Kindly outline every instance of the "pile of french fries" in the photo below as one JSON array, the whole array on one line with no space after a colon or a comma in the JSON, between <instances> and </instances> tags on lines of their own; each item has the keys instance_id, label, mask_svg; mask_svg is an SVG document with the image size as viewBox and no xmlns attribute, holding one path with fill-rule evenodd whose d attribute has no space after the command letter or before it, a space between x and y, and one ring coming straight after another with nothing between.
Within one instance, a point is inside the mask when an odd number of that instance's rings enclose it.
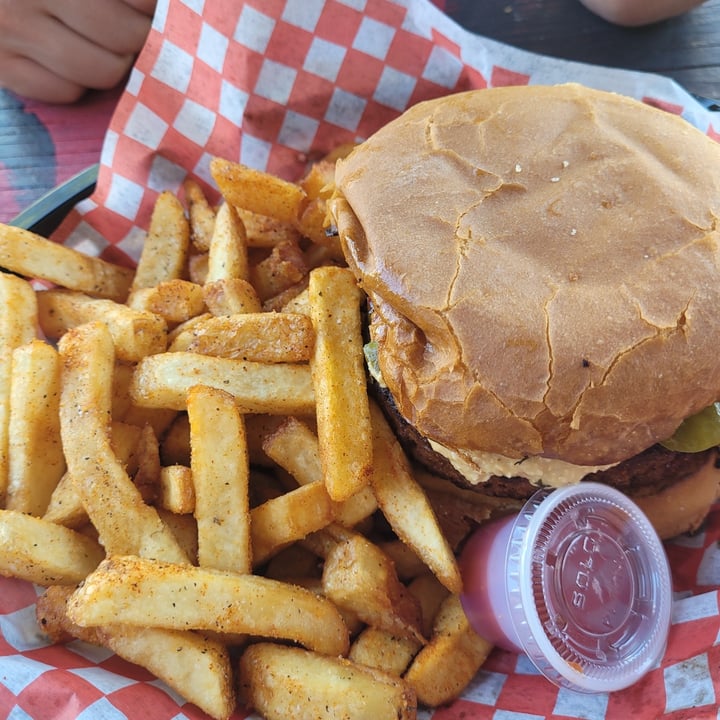
<instances>
[{"instance_id":1,"label":"pile of french fries","mask_svg":"<svg viewBox=\"0 0 720 720\"><path fill-rule=\"evenodd\" d=\"M150 671L213 718L228 718L239 705L269 718L415 718L418 704L435 707L457 698L492 648L469 627L460 604L461 580L452 543L428 499L433 480L412 466L366 386L362 325L363 296L343 260L337 239L326 232L326 205L338 152L314 163L297 184L218 158L210 168L223 200L215 207L197 183L188 179L179 195L164 191L157 199L138 266L129 270L13 227L0 225L0 283L0 573L44 586L36 606L39 624L48 637L59 643L74 638L103 646Z\"/></svg>"}]
</instances>

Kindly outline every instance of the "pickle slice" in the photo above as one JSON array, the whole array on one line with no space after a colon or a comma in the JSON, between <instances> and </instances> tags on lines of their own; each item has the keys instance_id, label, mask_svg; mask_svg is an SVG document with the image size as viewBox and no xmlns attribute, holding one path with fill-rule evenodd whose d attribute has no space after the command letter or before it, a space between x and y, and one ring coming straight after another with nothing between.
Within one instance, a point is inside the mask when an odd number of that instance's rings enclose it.
<instances>
[{"instance_id":1,"label":"pickle slice","mask_svg":"<svg viewBox=\"0 0 720 720\"><path fill-rule=\"evenodd\" d=\"M696 414L685 419L671 437L660 444L668 449L680 452L699 452L720 444L720 402L716 402Z\"/></svg>"}]
</instances>

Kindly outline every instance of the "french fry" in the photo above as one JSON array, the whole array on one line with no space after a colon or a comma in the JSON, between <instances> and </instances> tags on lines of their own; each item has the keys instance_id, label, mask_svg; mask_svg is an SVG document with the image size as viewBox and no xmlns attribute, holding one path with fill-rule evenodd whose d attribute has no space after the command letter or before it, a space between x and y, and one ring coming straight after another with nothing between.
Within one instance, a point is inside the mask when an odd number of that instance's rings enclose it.
<instances>
[{"instance_id":1,"label":"french fry","mask_svg":"<svg viewBox=\"0 0 720 720\"><path fill-rule=\"evenodd\" d=\"M137 311L152 313L168 323L181 323L199 315L205 311L205 304L202 286L188 280L176 278L161 282L153 287L143 288L134 291L129 301L129 307Z\"/></svg>"},{"instance_id":2,"label":"french fry","mask_svg":"<svg viewBox=\"0 0 720 720\"><path fill-rule=\"evenodd\" d=\"M118 625L110 625L100 629L101 644L126 660L145 668L172 688L189 702L193 703L216 720L227 720L235 709L236 703L232 672L228 649L221 642L197 633L172 631L150 626L141 628Z\"/></svg>"},{"instance_id":3,"label":"french fry","mask_svg":"<svg viewBox=\"0 0 720 720\"><path fill-rule=\"evenodd\" d=\"M402 676L414 656L423 645L415 639L402 637L396 637L384 630L369 626L360 633L351 646L348 658L354 662L381 670L397 677Z\"/></svg>"},{"instance_id":4,"label":"french fry","mask_svg":"<svg viewBox=\"0 0 720 720\"><path fill-rule=\"evenodd\" d=\"M70 330L60 339L59 348L63 364L60 409L61 435L69 472L84 506L108 554L133 553L166 559L175 562L189 562L172 534L158 516L154 508L147 505L113 452L110 441L111 387L114 365L114 351L112 339L106 325L95 321Z\"/></svg>"},{"instance_id":5,"label":"french fry","mask_svg":"<svg viewBox=\"0 0 720 720\"><path fill-rule=\"evenodd\" d=\"M286 302L280 309L283 312L289 312L302 314L310 316L309 292L307 287Z\"/></svg>"},{"instance_id":6,"label":"french fry","mask_svg":"<svg viewBox=\"0 0 720 720\"><path fill-rule=\"evenodd\" d=\"M422 488L413 478L409 462L400 444L378 406L372 402L370 410L373 433L373 468L371 483L380 508L396 534L421 558L451 592L458 593L462 591L462 581L454 554L441 530L433 510Z\"/></svg>"},{"instance_id":7,"label":"french fry","mask_svg":"<svg viewBox=\"0 0 720 720\"><path fill-rule=\"evenodd\" d=\"M432 637L429 642L416 656L405 675L405 680L415 689L419 702L432 707L436 707L448 703L459 695L478 671L492 649L492 644L481 637L472 629L462 608L459 596L452 593L442 604L435 619Z\"/></svg>"},{"instance_id":8,"label":"french fry","mask_svg":"<svg viewBox=\"0 0 720 720\"><path fill-rule=\"evenodd\" d=\"M106 299L91 297L83 293L61 289L53 289L37 293L37 300L40 326L47 337L57 340L70 328L92 321L102 321L107 325L116 347L117 357L123 361L134 362L147 355L165 350L167 339L167 327L164 319L153 313L133 309L125 305Z\"/></svg>"},{"instance_id":9,"label":"french fry","mask_svg":"<svg viewBox=\"0 0 720 720\"><path fill-rule=\"evenodd\" d=\"M304 281L309 271L304 254L297 243L287 241L274 246L269 256L256 264L250 267L250 280L261 301L266 301L294 288Z\"/></svg>"},{"instance_id":10,"label":"french fry","mask_svg":"<svg viewBox=\"0 0 720 720\"><path fill-rule=\"evenodd\" d=\"M27 278L36 278L46 280L62 287L121 302L126 299L134 275L134 271L79 252L73 249L51 241L27 230L18 227L0 224L0 267L4 268Z\"/></svg>"},{"instance_id":11,"label":"french fry","mask_svg":"<svg viewBox=\"0 0 720 720\"><path fill-rule=\"evenodd\" d=\"M294 543L275 554L269 561L263 572L266 577L292 582L296 582L303 578L313 578L319 580L321 569L317 556L299 543Z\"/></svg>"},{"instance_id":12,"label":"french fry","mask_svg":"<svg viewBox=\"0 0 720 720\"><path fill-rule=\"evenodd\" d=\"M161 461L162 465L183 465L189 467L191 450L190 445L190 433L189 420L186 412L181 412L176 415L173 421L161 438L160 447Z\"/></svg>"},{"instance_id":13,"label":"french fry","mask_svg":"<svg viewBox=\"0 0 720 720\"><path fill-rule=\"evenodd\" d=\"M155 504L158 495L161 467L159 453L159 443L151 425L146 425L141 428L140 436L131 458L133 465L126 468L146 504Z\"/></svg>"},{"instance_id":14,"label":"french fry","mask_svg":"<svg viewBox=\"0 0 720 720\"><path fill-rule=\"evenodd\" d=\"M324 158L313 163L307 172L298 183L306 193L310 199L327 199L331 196L334 185L335 168L336 160Z\"/></svg>"},{"instance_id":15,"label":"french fry","mask_svg":"<svg viewBox=\"0 0 720 720\"><path fill-rule=\"evenodd\" d=\"M347 628L335 606L329 601L301 587L268 579L257 575L240 574L144 559L132 556L105 559L69 600L68 613L71 620L83 626L101 625L116 622L135 626L206 630L221 633L239 633L290 640L321 653L332 655L346 655L349 645Z\"/></svg>"},{"instance_id":16,"label":"french fry","mask_svg":"<svg viewBox=\"0 0 720 720\"><path fill-rule=\"evenodd\" d=\"M198 251L207 251L209 247L215 222L215 213L200 185L194 180L187 177L183 183L184 195L188 210L191 241Z\"/></svg>"},{"instance_id":17,"label":"french fry","mask_svg":"<svg viewBox=\"0 0 720 720\"><path fill-rule=\"evenodd\" d=\"M208 252L203 253L191 254L188 259L187 267L189 279L193 282L201 286L205 284L207 276L209 257Z\"/></svg>"},{"instance_id":18,"label":"french fry","mask_svg":"<svg viewBox=\"0 0 720 720\"><path fill-rule=\"evenodd\" d=\"M283 311L287 306L289 302L307 289L309 280L306 274L296 283L290 285L276 294L263 301L262 306L263 311L268 312L276 312Z\"/></svg>"},{"instance_id":19,"label":"french fry","mask_svg":"<svg viewBox=\"0 0 720 720\"><path fill-rule=\"evenodd\" d=\"M147 234L131 286L131 294L138 289L155 287L162 282L182 277L185 269L189 250L189 237L190 231L183 207L173 193L164 190L156 199Z\"/></svg>"},{"instance_id":20,"label":"french fry","mask_svg":"<svg viewBox=\"0 0 720 720\"><path fill-rule=\"evenodd\" d=\"M76 529L88 523L88 517L80 496L75 487L73 477L66 471L54 489L43 517L45 520ZM133 454L141 439L142 431L139 427L118 422L113 422L111 428L111 445L118 460L121 464L128 466L132 458Z\"/></svg>"},{"instance_id":21,"label":"french fry","mask_svg":"<svg viewBox=\"0 0 720 720\"><path fill-rule=\"evenodd\" d=\"M95 569L104 557L103 549L92 539L75 531L33 516L10 510L0 510L0 574L15 577L44 586L59 584L75 585Z\"/></svg>"},{"instance_id":22,"label":"french fry","mask_svg":"<svg viewBox=\"0 0 720 720\"><path fill-rule=\"evenodd\" d=\"M190 632L182 632L146 627L133 627L114 624L100 627L84 628L71 621L67 615L67 604L74 588L51 586L38 600L36 609L39 625L50 638L57 642L77 638L96 645L104 646L129 662L144 667L186 699L217 720L226 720L233 712L236 702L228 651L221 643Z\"/></svg>"},{"instance_id":23,"label":"french fry","mask_svg":"<svg viewBox=\"0 0 720 720\"><path fill-rule=\"evenodd\" d=\"M442 604L450 594L449 592L431 572L427 572L414 578L408 585L408 589L413 596L417 598L421 608L423 623L423 635L427 638L431 637L436 616Z\"/></svg>"},{"instance_id":24,"label":"french fry","mask_svg":"<svg viewBox=\"0 0 720 720\"><path fill-rule=\"evenodd\" d=\"M189 558L192 565L197 565L198 548L197 535L197 526L194 517L191 513L185 514L177 514L158 506L157 510L160 517L171 531L188 558Z\"/></svg>"},{"instance_id":25,"label":"french fry","mask_svg":"<svg viewBox=\"0 0 720 720\"><path fill-rule=\"evenodd\" d=\"M46 509L53 491L65 471L65 463L59 432L60 366L58 353L53 347L39 340L34 340L15 349L12 356L12 381L10 403L9 442L9 470L6 508L42 517Z\"/></svg>"},{"instance_id":26,"label":"french fry","mask_svg":"<svg viewBox=\"0 0 720 720\"><path fill-rule=\"evenodd\" d=\"M454 556L471 525L504 509L493 504L475 506L453 526L453 506L466 498L444 491L427 472L414 468L366 388L362 325L363 294L343 258L337 237L326 234L327 204L333 193L336 154L329 154L295 184L234 162L213 159L210 170L223 196L216 209L195 179L184 181L185 209L170 191L158 194L137 270L118 269L33 236L0 229L0 267L7 256L23 272L61 287L35 292L27 280L0 273L0 341L0 508L0 563L1 572L49 587L38 603L38 619L55 642L78 638L104 647L145 668L214 718L228 720L236 703L229 657L239 656L241 700L268 718L416 718L418 698L434 706L457 697L489 652L489 644L470 631L459 604L460 577ZM36 327L58 343L58 350L34 338Z\"/></svg>"},{"instance_id":27,"label":"french fry","mask_svg":"<svg viewBox=\"0 0 720 720\"><path fill-rule=\"evenodd\" d=\"M346 500L368 483L372 470L372 433L364 365L360 310L361 295L353 277L345 268L324 267L313 270L310 275L309 293L311 316L316 333L315 350L311 361L312 375L317 401L317 420L323 476L331 498L336 501Z\"/></svg>"},{"instance_id":28,"label":"french fry","mask_svg":"<svg viewBox=\"0 0 720 720\"><path fill-rule=\"evenodd\" d=\"M379 547L390 557L394 564L399 578L404 582L408 582L423 574L428 572L428 567L416 553L412 548L407 545L400 539L395 538L378 542Z\"/></svg>"},{"instance_id":29,"label":"french fry","mask_svg":"<svg viewBox=\"0 0 720 720\"><path fill-rule=\"evenodd\" d=\"M305 485L318 481L323 482L323 474L317 437L309 427L297 418L289 417L283 421L277 429L266 437L263 446L265 453L281 467L294 477L298 484ZM377 509L377 503L371 488L367 485L345 501L336 504L335 521L348 527L352 527L368 517Z\"/></svg>"},{"instance_id":30,"label":"french fry","mask_svg":"<svg viewBox=\"0 0 720 720\"><path fill-rule=\"evenodd\" d=\"M249 480L249 464L244 423L231 395L223 391L203 386L195 386L188 392L187 411L190 425L191 467L195 496L194 513L198 529L198 559L201 566L244 573L251 571L252 561L248 486Z\"/></svg>"},{"instance_id":31,"label":"french fry","mask_svg":"<svg viewBox=\"0 0 720 720\"><path fill-rule=\"evenodd\" d=\"M341 718L356 720L415 720L417 707L414 692L400 679L342 658L327 657L298 648L285 647L270 643L257 643L245 650L240 660L239 670L240 698L243 703L259 712L268 720L337 720Z\"/></svg>"},{"instance_id":32,"label":"french fry","mask_svg":"<svg viewBox=\"0 0 720 720\"><path fill-rule=\"evenodd\" d=\"M30 341L35 337L37 321L37 304L35 294L30 284L26 280L0 271L0 306L3 310L0 314L0 507L4 506L6 497L9 469L9 434L12 364L12 355L15 348Z\"/></svg>"},{"instance_id":33,"label":"french fry","mask_svg":"<svg viewBox=\"0 0 720 720\"><path fill-rule=\"evenodd\" d=\"M214 157L210 165L210 171L225 200L236 207L246 209L258 214L272 217L282 223L294 224L299 217L307 199L305 192L298 185L288 182L268 173L237 163Z\"/></svg>"},{"instance_id":34,"label":"french fry","mask_svg":"<svg viewBox=\"0 0 720 720\"><path fill-rule=\"evenodd\" d=\"M203 296L207 307L211 314L216 316L246 313L260 312L262 307L255 288L247 281L240 278L231 278L204 283L203 287Z\"/></svg>"},{"instance_id":35,"label":"french fry","mask_svg":"<svg viewBox=\"0 0 720 720\"><path fill-rule=\"evenodd\" d=\"M91 644L100 645L99 628L81 628L70 621L67 617L66 609L68 600L75 590L75 585L49 585L37 599L36 606L36 615L39 626L44 634L54 643L63 643L78 639Z\"/></svg>"},{"instance_id":36,"label":"french fry","mask_svg":"<svg viewBox=\"0 0 720 720\"><path fill-rule=\"evenodd\" d=\"M263 363L306 362L311 357L315 336L311 321L307 316L298 314L257 312L204 318L195 323L187 330L176 335L168 351L185 351L208 355L246 360Z\"/></svg>"},{"instance_id":37,"label":"french fry","mask_svg":"<svg viewBox=\"0 0 720 720\"><path fill-rule=\"evenodd\" d=\"M306 365L281 363L271 364L255 363L234 359L205 356L187 352L169 352L147 357L138 363L133 376L130 392L135 403L145 407L184 410L186 406L186 396L191 386L200 384L224 390L234 396L241 413L257 413L310 415L315 409L315 398L310 371Z\"/></svg>"},{"instance_id":38,"label":"french fry","mask_svg":"<svg viewBox=\"0 0 720 720\"><path fill-rule=\"evenodd\" d=\"M175 411L160 408L158 409L139 407L134 404L130 395L130 387L134 365L116 362L112 379L112 397L111 404L113 421L141 427L147 424L152 427L157 437L162 437L178 415Z\"/></svg>"},{"instance_id":39,"label":"french fry","mask_svg":"<svg viewBox=\"0 0 720 720\"><path fill-rule=\"evenodd\" d=\"M184 465L175 464L161 467L158 505L174 514L182 515L192 513L195 508L195 492L191 468Z\"/></svg>"},{"instance_id":40,"label":"french fry","mask_svg":"<svg viewBox=\"0 0 720 720\"><path fill-rule=\"evenodd\" d=\"M208 263L208 270L205 282L236 278L249 280L249 270L246 233L243 223L233 205L226 202L218 210L209 248Z\"/></svg>"},{"instance_id":41,"label":"french fry","mask_svg":"<svg viewBox=\"0 0 720 720\"><path fill-rule=\"evenodd\" d=\"M329 234L325 231L329 225L325 200L317 198L310 201L303 210L298 225L303 235L309 238L315 243L329 251L329 257L337 261L342 261L344 258L338 234Z\"/></svg>"},{"instance_id":42,"label":"french fry","mask_svg":"<svg viewBox=\"0 0 720 720\"><path fill-rule=\"evenodd\" d=\"M253 212L241 207L235 207L245 227L248 247L269 249L283 242L299 242L301 238L299 230L292 223L282 222L275 218Z\"/></svg>"},{"instance_id":43,"label":"french fry","mask_svg":"<svg viewBox=\"0 0 720 720\"><path fill-rule=\"evenodd\" d=\"M382 629L393 635L422 642L420 607L416 599L398 579L391 560L375 545L361 535L355 534L346 540L339 542L328 552L324 565L322 581L324 594L338 605L352 610L368 625Z\"/></svg>"},{"instance_id":44,"label":"french fry","mask_svg":"<svg viewBox=\"0 0 720 720\"><path fill-rule=\"evenodd\" d=\"M318 482L303 486L266 501L252 509L250 522L254 563L258 565L266 561L273 553L295 541L304 538L311 533L327 526L334 518L336 507L328 495L324 483Z\"/></svg>"}]
</instances>

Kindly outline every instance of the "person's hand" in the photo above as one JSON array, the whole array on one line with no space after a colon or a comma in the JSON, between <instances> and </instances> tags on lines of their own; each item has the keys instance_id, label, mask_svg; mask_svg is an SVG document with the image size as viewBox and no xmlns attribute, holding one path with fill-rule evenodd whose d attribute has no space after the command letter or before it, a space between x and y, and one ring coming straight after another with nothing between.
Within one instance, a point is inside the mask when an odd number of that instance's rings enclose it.
<instances>
[{"instance_id":1,"label":"person's hand","mask_svg":"<svg viewBox=\"0 0 720 720\"><path fill-rule=\"evenodd\" d=\"M0 0L0 86L25 97L48 102L67 103L77 101L88 88L109 89L122 81L147 38L157 0L5 0Z\"/></svg>"},{"instance_id":2,"label":"person's hand","mask_svg":"<svg viewBox=\"0 0 720 720\"><path fill-rule=\"evenodd\" d=\"M705 0L580 0L587 8L609 22L625 26L638 26L648 24L679 15L703 3Z\"/></svg>"}]
</instances>

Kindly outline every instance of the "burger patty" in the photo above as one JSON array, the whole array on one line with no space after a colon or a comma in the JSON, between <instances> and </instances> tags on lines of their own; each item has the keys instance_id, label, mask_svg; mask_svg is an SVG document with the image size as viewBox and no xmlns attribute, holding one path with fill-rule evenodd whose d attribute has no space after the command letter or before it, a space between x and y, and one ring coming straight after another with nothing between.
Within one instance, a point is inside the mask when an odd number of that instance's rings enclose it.
<instances>
[{"instance_id":1,"label":"burger patty","mask_svg":"<svg viewBox=\"0 0 720 720\"><path fill-rule=\"evenodd\" d=\"M639 496L653 494L697 472L707 461L709 456L717 452L715 447L702 452L690 453L675 452L656 444L642 452L608 469L588 474L582 480L599 482L612 486L630 496ZM488 495L521 500L528 498L539 488L524 477L506 477L492 476L487 482L474 485L468 482L452 465L448 459L432 450L430 445L398 412L390 392L373 382L375 393L399 439L408 454L431 472L445 478L462 487L466 487Z\"/></svg>"}]
</instances>

